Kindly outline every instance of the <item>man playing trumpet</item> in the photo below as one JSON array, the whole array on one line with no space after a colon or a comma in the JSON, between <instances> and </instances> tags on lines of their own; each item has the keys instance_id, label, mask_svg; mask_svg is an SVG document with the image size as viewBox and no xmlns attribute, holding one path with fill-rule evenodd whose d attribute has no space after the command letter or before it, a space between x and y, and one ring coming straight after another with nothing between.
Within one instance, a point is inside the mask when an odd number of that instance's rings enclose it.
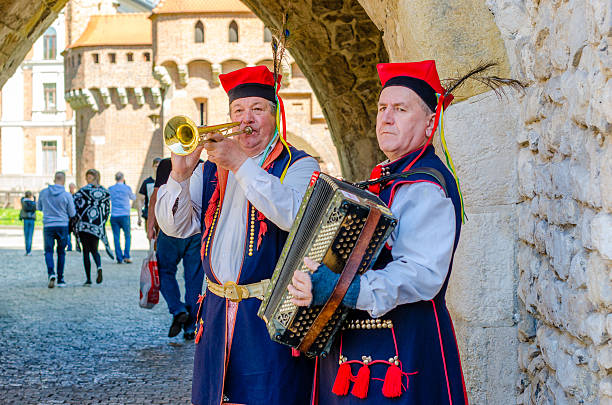
<instances>
[{"instance_id":1,"label":"man playing trumpet","mask_svg":"<svg viewBox=\"0 0 612 405\"><path fill-rule=\"evenodd\" d=\"M271 341L264 322L256 316L269 278L270 278L313 172L320 169L315 159L287 144L278 127L278 91L281 76L276 77L264 66L244 68L218 77L229 98L231 119L240 123L238 132L250 126L251 132L228 138L217 133L209 136L208 141L187 156L172 155L172 170L168 183L159 189L155 211L160 228L168 235L182 238L202 232L201 256L207 280L207 291L201 300L198 321L192 395L192 402L197 405L226 403L256 405L307 404L313 375L312 363L301 357L292 357L291 349ZM198 160L203 149L208 152L208 161L198 165Z\"/></svg>"}]
</instances>

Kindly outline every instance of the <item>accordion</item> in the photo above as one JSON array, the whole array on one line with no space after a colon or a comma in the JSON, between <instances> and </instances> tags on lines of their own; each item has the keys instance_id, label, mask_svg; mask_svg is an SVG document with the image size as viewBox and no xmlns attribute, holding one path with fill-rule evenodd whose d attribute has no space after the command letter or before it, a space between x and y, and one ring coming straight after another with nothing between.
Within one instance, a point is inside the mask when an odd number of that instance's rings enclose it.
<instances>
[{"instance_id":1,"label":"accordion","mask_svg":"<svg viewBox=\"0 0 612 405\"><path fill-rule=\"evenodd\" d=\"M376 195L322 173L315 172L300 207L272 276L270 284L258 312L259 317L264 320L272 340L296 348L310 357L327 355L335 337L349 314L350 309L340 303L356 273L363 274L373 264L397 222L388 208ZM303 261L304 257L308 257L327 266L333 271L341 275L328 302L321 306L299 307L291 302L292 297L287 290L295 270L308 271Z\"/></svg>"}]
</instances>

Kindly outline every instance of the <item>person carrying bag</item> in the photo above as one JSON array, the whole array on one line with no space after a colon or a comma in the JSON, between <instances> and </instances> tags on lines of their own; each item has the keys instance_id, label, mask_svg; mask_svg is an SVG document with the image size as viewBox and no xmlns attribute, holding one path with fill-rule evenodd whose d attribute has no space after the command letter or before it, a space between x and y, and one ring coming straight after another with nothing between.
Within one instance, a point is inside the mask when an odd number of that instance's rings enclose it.
<instances>
[{"instance_id":1,"label":"person carrying bag","mask_svg":"<svg viewBox=\"0 0 612 405\"><path fill-rule=\"evenodd\" d=\"M155 249L155 239L150 240L150 248L148 253L142 263L140 281L140 299L139 304L141 308L152 309L159 301L160 282L159 277L157 261Z\"/></svg>"}]
</instances>

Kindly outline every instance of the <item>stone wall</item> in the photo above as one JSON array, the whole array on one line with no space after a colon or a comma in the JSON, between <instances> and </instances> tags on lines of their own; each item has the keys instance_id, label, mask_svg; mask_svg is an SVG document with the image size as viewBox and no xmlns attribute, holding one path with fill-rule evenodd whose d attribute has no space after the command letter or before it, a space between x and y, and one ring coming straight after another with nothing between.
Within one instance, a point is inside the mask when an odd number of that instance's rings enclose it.
<instances>
[{"instance_id":1,"label":"stone wall","mask_svg":"<svg viewBox=\"0 0 612 405\"><path fill-rule=\"evenodd\" d=\"M517 382L519 404L612 404L612 343L610 339L612 332L612 143L610 136L612 117L612 55L610 48L612 37L612 3L608 0L527 1L515 0L488 0L489 5L504 39L513 76L525 80L530 86L520 104L521 114L516 140L518 147L518 184L520 200L518 207L518 259L519 273L518 300L520 308L518 363L521 377Z\"/></svg>"}]
</instances>

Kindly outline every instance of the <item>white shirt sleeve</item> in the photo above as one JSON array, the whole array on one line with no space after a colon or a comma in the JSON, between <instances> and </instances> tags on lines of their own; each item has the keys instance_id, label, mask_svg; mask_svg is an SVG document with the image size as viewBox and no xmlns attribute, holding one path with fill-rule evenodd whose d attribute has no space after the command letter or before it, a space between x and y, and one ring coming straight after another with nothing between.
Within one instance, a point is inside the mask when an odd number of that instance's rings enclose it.
<instances>
[{"instance_id":1,"label":"white shirt sleeve","mask_svg":"<svg viewBox=\"0 0 612 405\"><path fill-rule=\"evenodd\" d=\"M306 157L297 161L290 166L282 184L280 179L268 173L260 167L251 159L247 159L235 174L236 181L244 191L247 198L256 208L281 229L288 231L291 227L311 178L313 172L321 170L315 159L311 157Z\"/></svg>"},{"instance_id":2,"label":"white shirt sleeve","mask_svg":"<svg viewBox=\"0 0 612 405\"><path fill-rule=\"evenodd\" d=\"M372 317L380 317L394 308L403 304L432 299L440 290L446 278L452 256L455 233L455 212L452 202L437 185L429 183L417 183L408 185L400 186L390 209L399 221L388 242L391 246L392 261L383 269L367 272L361 277L359 294L356 307L369 312Z\"/></svg>"},{"instance_id":3,"label":"white shirt sleeve","mask_svg":"<svg viewBox=\"0 0 612 405\"><path fill-rule=\"evenodd\" d=\"M179 238L185 238L201 232L200 221L202 205L201 201L202 195L202 162L196 168L190 178L180 183L176 182L170 175L167 182L158 189L157 200L155 206L155 213L156 219L161 229L166 235ZM176 212L172 211L176 203Z\"/></svg>"}]
</instances>

